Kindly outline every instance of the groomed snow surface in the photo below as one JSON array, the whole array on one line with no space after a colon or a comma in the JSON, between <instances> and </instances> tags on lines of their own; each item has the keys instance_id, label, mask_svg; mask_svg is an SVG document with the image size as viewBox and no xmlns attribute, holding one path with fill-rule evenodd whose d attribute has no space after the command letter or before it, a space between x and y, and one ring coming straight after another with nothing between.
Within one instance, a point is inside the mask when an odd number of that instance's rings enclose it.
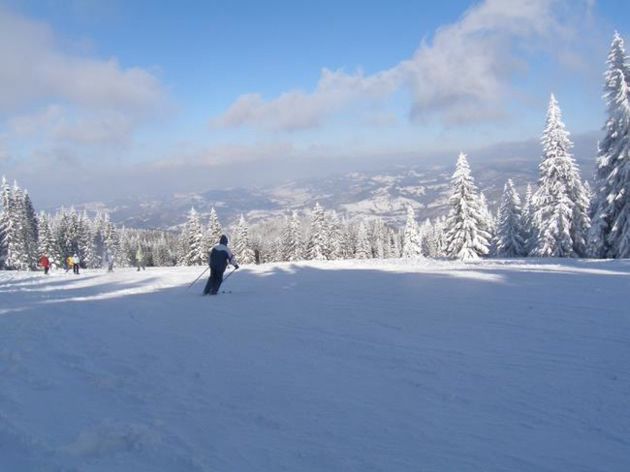
<instances>
[{"instance_id":1,"label":"groomed snow surface","mask_svg":"<svg viewBox=\"0 0 630 472\"><path fill-rule=\"evenodd\" d=\"M0 274L0 471L457 471L629 471L630 462L630 261L557 261L488 261L475 265L441 262L352 262L267 265L242 269L225 283L232 293L212 298L199 296L204 282L185 290L202 268L176 268L98 272L38 274L5 272Z\"/></svg>"}]
</instances>

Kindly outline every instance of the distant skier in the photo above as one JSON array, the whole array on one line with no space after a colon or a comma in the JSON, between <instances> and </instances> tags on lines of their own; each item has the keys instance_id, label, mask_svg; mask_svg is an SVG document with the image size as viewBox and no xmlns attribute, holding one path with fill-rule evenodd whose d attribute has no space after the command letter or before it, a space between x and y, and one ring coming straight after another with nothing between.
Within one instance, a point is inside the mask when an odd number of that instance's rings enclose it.
<instances>
[{"instance_id":1,"label":"distant skier","mask_svg":"<svg viewBox=\"0 0 630 472\"><path fill-rule=\"evenodd\" d=\"M141 246L138 246L138 248L136 252L136 257L137 271L144 270L145 270L144 255Z\"/></svg>"},{"instance_id":2,"label":"distant skier","mask_svg":"<svg viewBox=\"0 0 630 472\"><path fill-rule=\"evenodd\" d=\"M216 295L223 281L223 276L228 264L234 265L235 270L239 268L235 258L228 246L228 238L224 235L222 235L218 244L213 247L209 254L208 262L210 267L210 276L204 290L203 295Z\"/></svg>"},{"instance_id":3,"label":"distant skier","mask_svg":"<svg viewBox=\"0 0 630 472\"><path fill-rule=\"evenodd\" d=\"M50 262L47 256L46 255L42 255L39 260L39 266L41 266L44 270L44 274L48 275L50 267Z\"/></svg>"},{"instance_id":4,"label":"distant skier","mask_svg":"<svg viewBox=\"0 0 630 472\"><path fill-rule=\"evenodd\" d=\"M65 271L66 273L71 270L73 269L73 258L72 256L68 256L65 260Z\"/></svg>"},{"instance_id":5,"label":"distant skier","mask_svg":"<svg viewBox=\"0 0 630 472\"><path fill-rule=\"evenodd\" d=\"M80 261L81 263L79 256L76 254L74 254L71 259L72 259L72 263L73 273L75 274L79 274L80 266Z\"/></svg>"},{"instance_id":6,"label":"distant skier","mask_svg":"<svg viewBox=\"0 0 630 472\"><path fill-rule=\"evenodd\" d=\"M113 272L114 259L112 254L108 249L105 253L104 257L104 261L107 267L107 272Z\"/></svg>"}]
</instances>

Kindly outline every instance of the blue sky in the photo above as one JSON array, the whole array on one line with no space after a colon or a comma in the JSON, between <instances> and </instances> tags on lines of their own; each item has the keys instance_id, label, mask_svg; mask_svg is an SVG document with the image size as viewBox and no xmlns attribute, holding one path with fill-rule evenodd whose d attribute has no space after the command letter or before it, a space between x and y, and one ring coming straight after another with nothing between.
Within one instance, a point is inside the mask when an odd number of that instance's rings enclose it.
<instances>
[{"instance_id":1,"label":"blue sky","mask_svg":"<svg viewBox=\"0 0 630 472\"><path fill-rule=\"evenodd\" d=\"M77 174L85 183L80 191L34 191L50 202L110 198L117 193L90 183L105 175L141 181L159 171L173 176L167 191L185 190L189 169L208 174L207 187L261 183L259 168L293 169L281 176L299 178L318 161L325 171L344 159L386 160L393 155L423 155L451 149L469 151L474 164L474 150L497 143L529 140L541 134L549 92L555 92L563 109L567 125L574 134L592 132L602 125L601 79L607 48L614 28L627 35L630 15L628 2L609 0L533 0L341 2L170 1L8 0L0 3L0 57L5 65L0 80L0 156L3 173L40 188L43 176L56 178L65 171ZM204 179L197 179L191 189L203 191ZM142 183L134 189L148 192L152 186Z\"/></svg>"}]
</instances>

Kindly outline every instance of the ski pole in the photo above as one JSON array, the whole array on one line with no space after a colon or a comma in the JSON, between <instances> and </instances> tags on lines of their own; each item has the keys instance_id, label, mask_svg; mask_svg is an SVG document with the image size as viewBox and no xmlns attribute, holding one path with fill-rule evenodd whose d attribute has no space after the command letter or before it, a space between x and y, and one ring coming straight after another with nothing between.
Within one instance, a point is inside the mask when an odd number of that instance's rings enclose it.
<instances>
[{"instance_id":1,"label":"ski pole","mask_svg":"<svg viewBox=\"0 0 630 472\"><path fill-rule=\"evenodd\" d=\"M209 270L209 267L207 267L191 284L186 288L189 289Z\"/></svg>"},{"instance_id":2,"label":"ski pole","mask_svg":"<svg viewBox=\"0 0 630 472\"><path fill-rule=\"evenodd\" d=\"M225 282L237 269L235 268L223 279L222 283L226 283Z\"/></svg>"}]
</instances>

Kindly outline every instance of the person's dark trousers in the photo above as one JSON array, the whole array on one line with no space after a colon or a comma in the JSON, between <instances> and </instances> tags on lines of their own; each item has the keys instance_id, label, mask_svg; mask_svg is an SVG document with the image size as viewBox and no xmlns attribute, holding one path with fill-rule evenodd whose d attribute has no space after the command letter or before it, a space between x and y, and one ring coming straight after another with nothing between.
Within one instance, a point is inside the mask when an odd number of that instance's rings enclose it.
<instances>
[{"instance_id":1,"label":"person's dark trousers","mask_svg":"<svg viewBox=\"0 0 630 472\"><path fill-rule=\"evenodd\" d=\"M48 275L49 271L49 267L45 267L44 270L45 275Z\"/></svg>"},{"instance_id":2,"label":"person's dark trousers","mask_svg":"<svg viewBox=\"0 0 630 472\"><path fill-rule=\"evenodd\" d=\"M222 283L225 269L221 270L219 269L215 269L211 268L211 273L206 285L204 289L204 295L210 294L212 295L216 295Z\"/></svg>"},{"instance_id":3,"label":"person's dark trousers","mask_svg":"<svg viewBox=\"0 0 630 472\"><path fill-rule=\"evenodd\" d=\"M80 270L79 264L74 264L73 269L75 274L79 274L79 268Z\"/></svg>"}]
</instances>

